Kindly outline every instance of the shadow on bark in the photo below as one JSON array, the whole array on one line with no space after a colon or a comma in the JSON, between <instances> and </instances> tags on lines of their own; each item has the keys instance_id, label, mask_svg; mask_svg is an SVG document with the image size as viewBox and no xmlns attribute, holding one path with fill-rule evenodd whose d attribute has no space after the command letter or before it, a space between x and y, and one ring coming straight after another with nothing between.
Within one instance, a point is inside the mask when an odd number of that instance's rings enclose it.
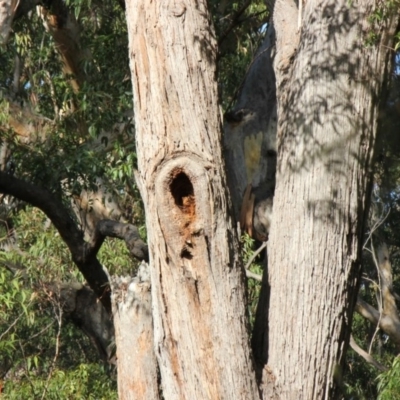
<instances>
[{"instance_id":1,"label":"shadow on bark","mask_svg":"<svg viewBox=\"0 0 400 400\"><path fill-rule=\"evenodd\" d=\"M266 250L265 254L264 265L264 269L259 299L257 307L254 325L252 335L251 345L255 362L257 383L260 385L262 381L262 371L268 360L268 331L269 327L268 320L269 303L270 295L270 287L268 281L268 253Z\"/></svg>"}]
</instances>

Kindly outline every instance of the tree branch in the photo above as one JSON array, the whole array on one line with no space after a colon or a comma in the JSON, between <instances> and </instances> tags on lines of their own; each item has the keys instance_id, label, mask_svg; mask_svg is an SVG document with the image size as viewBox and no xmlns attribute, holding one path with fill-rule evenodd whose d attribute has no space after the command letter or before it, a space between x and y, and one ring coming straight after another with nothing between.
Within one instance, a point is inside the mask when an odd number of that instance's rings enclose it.
<instances>
[{"instance_id":1,"label":"tree branch","mask_svg":"<svg viewBox=\"0 0 400 400\"><path fill-rule=\"evenodd\" d=\"M111 311L110 304L110 292L108 278L100 263L97 258L97 254L102 244L107 236L118 238L124 240L131 255L140 260L148 261L148 249L147 245L140 237L137 227L131 224L126 224L106 219L99 221L96 226L95 234L90 243L85 242L82 231L78 229L77 225L70 215L68 211L59 199L45 189L14 177L4 172L0 172L0 193L11 195L36 207L43 211L50 219L67 245L71 253L74 262L82 273L90 286L101 300L107 311Z\"/></svg>"},{"instance_id":2,"label":"tree branch","mask_svg":"<svg viewBox=\"0 0 400 400\"><path fill-rule=\"evenodd\" d=\"M126 224L111 220L105 219L98 222L94 238L91 242L92 250L96 255L106 237L114 237L124 240L131 255L140 260L148 261L148 245L140 238L138 228L131 224Z\"/></svg>"},{"instance_id":3,"label":"tree branch","mask_svg":"<svg viewBox=\"0 0 400 400\"><path fill-rule=\"evenodd\" d=\"M60 234L70 251L74 262L82 273L90 286L101 300L107 311L111 312L110 291L108 278L100 263L97 259L90 246L84 240L83 235L60 200L45 189L24 181L0 171L0 192L6 194L13 196L38 208L48 216Z\"/></svg>"},{"instance_id":4,"label":"tree branch","mask_svg":"<svg viewBox=\"0 0 400 400\"><path fill-rule=\"evenodd\" d=\"M369 363L381 371L387 371L388 369L387 367L383 365L378 362L367 352L360 347L355 341L352 335L351 334L350 341L350 345L352 349Z\"/></svg>"},{"instance_id":5,"label":"tree branch","mask_svg":"<svg viewBox=\"0 0 400 400\"><path fill-rule=\"evenodd\" d=\"M359 297L358 296L357 302L355 307L355 311L357 312L363 317L369 321L373 324L377 324L379 320L379 313L376 309L366 302Z\"/></svg>"},{"instance_id":6,"label":"tree branch","mask_svg":"<svg viewBox=\"0 0 400 400\"><path fill-rule=\"evenodd\" d=\"M378 325L379 323L379 328L381 328L399 347L400 343L400 323L398 322L398 318L394 318L390 315L382 314L381 317L379 311L363 300L359 296L354 310L373 324Z\"/></svg>"},{"instance_id":7,"label":"tree branch","mask_svg":"<svg viewBox=\"0 0 400 400\"><path fill-rule=\"evenodd\" d=\"M45 290L49 296L49 300L58 302L61 306L64 314L81 330L88 336L96 347L100 357L104 363L111 363L111 352L110 345L114 339L114 332L113 321L109 317L105 309L98 301L96 294L87 286L76 282L62 283L52 283L45 286Z\"/></svg>"},{"instance_id":8,"label":"tree branch","mask_svg":"<svg viewBox=\"0 0 400 400\"><path fill-rule=\"evenodd\" d=\"M246 277L254 279L261 282L262 280L262 276L254 273L249 270L250 267L254 260L261 252L267 246L267 242L263 242L261 246L255 251L247 263L245 267L246 275Z\"/></svg>"},{"instance_id":9,"label":"tree branch","mask_svg":"<svg viewBox=\"0 0 400 400\"><path fill-rule=\"evenodd\" d=\"M82 61L87 57L87 51L80 44L80 32L79 25L74 16L68 9L63 0L52 0L50 8L40 7L39 14L42 18L45 26L52 36L63 63L64 74L74 76L70 81L72 87L75 93L79 92L80 87L86 79L86 75L82 67Z\"/></svg>"},{"instance_id":10,"label":"tree branch","mask_svg":"<svg viewBox=\"0 0 400 400\"><path fill-rule=\"evenodd\" d=\"M388 334L393 341L400 347L400 321L398 309L395 301L396 297L393 290L393 276L388 247L384 241L377 248L376 255L371 236L371 250L378 273L379 280L380 298L379 311L364 301L360 298L358 298L355 310L365 318ZM376 229L375 227L372 231Z\"/></svg>"},{"instance_id":11,"label":"tree branch","mask_svg":"<svg viewBox=\"0 0 400 400\"><path fill-rule=\"evenodd\" d=\"M247 0L237 12L233 15L231 24L229 25L227 29L223 32L218 40L218 45L221 46L221 44L226 38L233 29L241 23L240 18L241 16L251 4L251 0Z\"/></svg>"}]
</instances>

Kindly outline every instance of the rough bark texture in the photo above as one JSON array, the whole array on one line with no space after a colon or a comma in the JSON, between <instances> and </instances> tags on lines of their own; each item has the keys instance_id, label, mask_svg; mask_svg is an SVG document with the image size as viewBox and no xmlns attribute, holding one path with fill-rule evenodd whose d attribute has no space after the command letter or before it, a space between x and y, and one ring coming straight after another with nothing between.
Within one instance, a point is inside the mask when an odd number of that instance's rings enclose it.
<instances>
[{"instance_id":1,"label":"rough bark texture","mask_svg":"<svg viewBox=\"0 0 400 400\"><path fill-rule=\"evenodd\" d=\"M139 269L138 277L132 278L113 278L111 283L112 289L112 298L117 354L118 376L118 396L120 400L159 400L159 390L156 358L153 346L153 329L149 272L147 264L142 264Z\"/></svg>"},{"instance_id":2,"label":"rough bark texture","mask_svg":"<svg viewBox=\"0 0 400 400\"><path fill-rule=\"evenodd\" d=\"M276 33L276 46L274 60L274 68L276 75L276 79L278 98L278 103L281 101L285 94L284 87L288 81L290 71L293 61L300 39L298 22L300 17L297 4L305 2L302 0L298 1L292 0L267 0L267 3L273 15L273 23ZM309 5L311 6L312 2L308 1Z\"/></svg>"},{"instance_id":3,"label":"rough bark texture","mask_svg":"<svg viewBox=\"0 0 400 400\"><path fill-rule=\"evenodd\" d=\"M93 246L100 245L106 236L118 238L124 240L131 255L139 260L148 261L148 246L140 237L138 228L131 224L121 223L111 220L102 220L97 223L94 237L91 243ZM97 245L96 242L100 242Z\"/></svg>"},{"instance_id":4,"label":"rough bark texture","mask_svg":"<svg viewBox=\"0 0 400 400\"><path fill-rule=\"evenodd\" d=\"M237 255L238 244L237 237L231 218L221 151L221 122L218 112L217 89L215 77L215 44L205 1L152 2L127 0L127 12L133 85L139 173L137 177L146 209L151 272L155 343L162 381L163 395L167 399L256 399L258 395L250 354L246 327L243 270Z\"/></svg>"},{"instance_id":5,"label":"rough bark texture","mask_svg":"<svg viewBox=\"0 0 400 400\"><path fill-rule=\"evenodd\" d=\"M367 21L373 11L372 2L325 0L305 2L299 46L288 72L284 68L281 72L290 78L286 86L284 82L285 77L277 76L277 82L285 86L285 93L279 93L278 150L277 184L274 202L274 210L269 247L269 281L270 289L268 347L268 364L264 370L264 396L269 399L278 398L287 400L332 398L335 378L340 377L340 368L349 338L352 311L356 298L358 284L361 241L369 196L370 170L376 131L379 101L391 54L391 41L396 25L390 16L382 22L380 41L370 46L366 45L368 34L373 28ZM276 4L274 14L275 28L282 33L284 16L275 14L281 9ZM392 16L399 17L392 9Z\"/></svg>"}]
</instances>

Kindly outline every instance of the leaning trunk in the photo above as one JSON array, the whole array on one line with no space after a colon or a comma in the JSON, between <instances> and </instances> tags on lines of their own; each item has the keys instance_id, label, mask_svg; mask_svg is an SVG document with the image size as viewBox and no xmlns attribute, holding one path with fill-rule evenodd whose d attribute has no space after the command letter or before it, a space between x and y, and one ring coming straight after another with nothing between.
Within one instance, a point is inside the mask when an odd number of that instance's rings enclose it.
<instances>
[{"instance_id":1,"label":"leaning trunk","mask_svg":"<svg viewBox=\"0 0 400 400\"><path fill-rule=\"evenodd\" d=\"M135 1L127 1L127 18L128 22L139 172L137 178L145 206L150 259L155 340L155 347L161 375L163 395L166 399L205 399L209 398L230 399L257 398L258 394L250 356L245 315L244 280L242 267L238 257L238 241L235 227L231 218L221 151L221 124L218 108L215 62L216 46L205 1L191 1L187 3Z\"/></svg>"},{"instance_id":2,"label":"leaning trunk","mask_svg":"<svg viewBox=\"0 0 400 400\"><path fill-rule=\"evenodd\" d=\"M312 399L333 398L333 389L340 381L341 367L349 337L352 313L357 292L364 223L368 207L371 163L376 133L379 101L392 55L390 39L395 33L394 17L387 17L379 27L370 25L368 18L374 11L371 1L306 1L300 33L300 44L293 58L280 57L278 48L276 68L278 87L278 150L277 183L274 202L274 212L269 245L269 335L264 353L268 352L268 365L264 370L265 398L296 399ZM276 3L274 17L278 43L286 19L281 16L282 4ZM378 43L367 43L373 29L383 33ZM391 14L398 18L396 10L391 10Z\"/></svg>"}]
</instances>

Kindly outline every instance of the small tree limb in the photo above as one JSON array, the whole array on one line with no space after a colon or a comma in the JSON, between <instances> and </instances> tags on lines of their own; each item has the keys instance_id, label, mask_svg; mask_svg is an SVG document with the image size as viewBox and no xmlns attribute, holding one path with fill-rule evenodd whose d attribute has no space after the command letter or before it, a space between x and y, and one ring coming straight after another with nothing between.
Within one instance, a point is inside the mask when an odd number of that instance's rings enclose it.
<instances>
[{"instance_id":1,"label":"small tree limb","mask_svg":"<svg viewBox=\"0 0 400 400\"><path fill-rule=\"evenodd\" d=\"M355 341L352 335L351 334L350 341L350 345L352 349L369 363L381 371L387 371L388 369L387 367L383 365L378 362L367 352L360 347Z\"/></svg>"},{"instance_id":2,"label":"small tree limb","mask_svg":"<svg viewBox=\"0 0 400 400\"><path fill-rule=\"evenodd\" d=\"M396 345L400 346L400 324L397 318L392 318L392 316L384 313L380 315L379 311L359 297L354 310L373 324L377 326L385 332L396 344Z\"/></svg>"},{"instance_id":3,"label":"small tree limb","mask_svg":"<svg viewBox=\"0 0 400 400\"><path fill-rule=\"evenodd\" d=\"M137 227L131 224L122 223L107 219L105 219L98 222L96 229L96 236L111 237L118 238L125 241L127 247L131 255L141 261L143 260L147 262L148 260L148 247L146 243L140 238L139 232Z\"/></svg>"},{"instance_id":4,"label":"small tree limb","mask_svg":"<svg viewBox=\"0 0 400 400\"><path fill-rule=\"evenodd\" d=\"M256 250L248 261L245 267L246 271L250 267L254 260L262 251L267 246L267 242L263 242L261 246Z\"/></svg>"}]
</instances>

